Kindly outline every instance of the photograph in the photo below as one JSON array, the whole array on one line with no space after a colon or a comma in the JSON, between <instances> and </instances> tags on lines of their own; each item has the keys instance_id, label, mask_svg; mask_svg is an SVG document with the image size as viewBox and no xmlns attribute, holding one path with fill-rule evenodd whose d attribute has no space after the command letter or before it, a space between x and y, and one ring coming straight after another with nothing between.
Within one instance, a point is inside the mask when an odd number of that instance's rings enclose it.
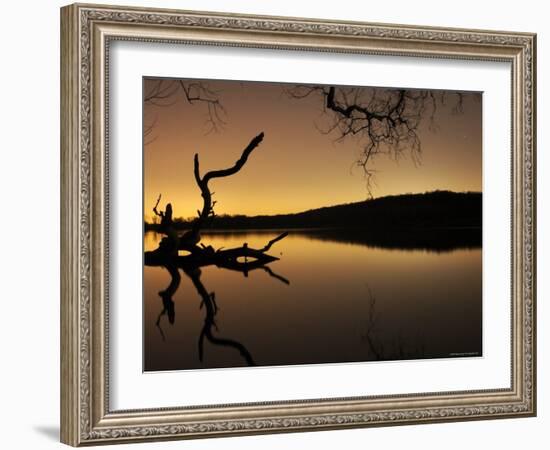
<instances>
[{"instance_id":1,"label":"photograph","mask_svg":"<svg viewBox=\"0 0 550 450\"><path fill-rule=\"evenodd\" d=\"M150 372L251 367L331 364L483 357L482 235L483 185L482 118L483 96L481 92L420 89L408 87L326 85L237 80L142 77L143 132L143 371Z\"/></svg>"}]
</instances>

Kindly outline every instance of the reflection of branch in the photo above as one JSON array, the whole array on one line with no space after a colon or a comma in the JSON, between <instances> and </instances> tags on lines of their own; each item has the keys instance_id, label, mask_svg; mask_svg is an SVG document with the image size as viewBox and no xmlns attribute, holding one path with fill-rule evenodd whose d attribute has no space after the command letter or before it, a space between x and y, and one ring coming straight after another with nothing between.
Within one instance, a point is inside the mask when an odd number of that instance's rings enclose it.
<instances>
[{"instance_id":1,"label":"reflection of branch","mask_svg":"<svg viewBox=\"0 0 550 450\"><path fill-rule=\"evenodd\" d=\"M222 346L226 346L234 348L238 350L240 354L246 361L248 366L255 366L256 364L251 355L248 351L245 346L238 342L230 339L220 338L216 337L212 334L211 327L205 319L205 324L202 331L201 336L206 336L209 341L213 344ZM202 347L199 352L201 352L200 357L202 363Z\"/></svg>"},{"instance_id":2,"label":"reflection of branch","mask_svg":"<svg viewBox=\"0 0 550 450\"><path fill-rule=\"evenodd\" d=\"M171 279L169 286L163 291L158 292L160 297L161 297L163 305L163 309L160 313L157 319L156 324L160 331L163 341L165 340L165 336L161 327L160 324L161 317L166 314L168 315L169 323L174 325L175 319L175 306L172 298L179 286L181 279L178 269L172 265L168 265L170 266L165 266L166 270L170 273Z\"/></svg>"},{"instance_id":3,"label":"reflection of branch","mask_svg":"<svg viewBox=\"0 0 550 450\"><path fill-rule=\"evenodd\" d=\"M201 298L200 308L205 307L206 313L204 324L199 337L198 348L199 346L199 359L202 363L204 351L204 338L215 345L231 347L237 349L248 365L251 366L256 365L250 353L243 344L237 341L230 339L218 337L213 334L212 328L217 329L215 319L218 309L215 299L215 292L209 293L200 280L201 272L199 268L185 270L185 274L190 278L194 286ZM156 324L164 342L166 338L161 326L161 317L168 314L170 324L174 324L175 320L175 308L172 298L179 287L181 281L181 277L177 268L172 265L167 265L163 267L169 272L171 279L169 286L165 290L158 292L163 302L163 309L156 320Z\"/></svg>"},{"instance_id":4,"label":"reflection of branch","mask_svg":"<svg viewBox=\"0 0 550 450\"><path fill-rule=\"evenodd\" d=\"M284 277L273 272L271 268L269 266L265 265L261 267L265 270L270 276L275 278L288 285L290 284L290 281Z\"/></svg>"},{"instance_id":5,"label":"reflection of branch","mask_svg":"<svg viewBox=\"0 0 550 450\"><path fill-rule=\"evenodd\" d=\"M165 343L166 340L166 337L163 331L161 326L160 325L160 319L162 315L162 313L161 313L158 318L156 322L156 327L158 328L161 335L162 339Z\"/></svg>"},{"instance_id":6,"label":"reflection of branch","mask_svg":"<svg viewBox=\"0 0 550 450\"><path fill-rule=\"evenodd\" d=\"M376 312L376 297L373 295L369 286L367 286L368 294L369 308L366 327L367 331L362 337L367 343L371 352L374 356L374 360L378 361L383 360L400 360L416 358L420 358L424 356L425 352L423 340L418 336L415 344L409 339L405 340L400 332L394 334L395 337L391 340L387 339L384 341L376 338L375 331L377 319ZM385 324L385 329L387 329L387 324ZM407 347L406 342L410 344ZM420 348L416 347L418 344Z\"/></svg>"},{"instance_id":7,"label":"reflection of branch","mask_svg":"<svg viewBox=\"0 0 550 450\"><path fill-rule=\"evenodd\" d=\"M216 328L215 317L217 310L214 293L210 294L203 285L200 279L201 273L200 269L196 268L185 272L192 281L194 286L202 299L202 305L204 305L206 310L206 315L203 328L199 337L198 348L199 346L199 358L202 363L204 351L204 338L208 339L212 344L230 347L237 349L250 367L256 365L250 353L243 344L235 340L217 337L212 334L212 327Z\"/></svg>"},{"instance_id":8,"label":"reflection of branch","mask_svg":"<svg viewBox=\"0 0 550 450\"><path fill-rule=\"evenodd\" d=\"M372 293L370 288L371 287L367 286L368 291L369 309L367 324L367 330L363 337L367 342L371 351L374 355L376 360L382 360L383 346L379 345L382 347L379 351L376 347L373 339L371 334L375 326L376 320L376 313L375 309L376 303L376 299Z\"/></svg>"}]
</instances>

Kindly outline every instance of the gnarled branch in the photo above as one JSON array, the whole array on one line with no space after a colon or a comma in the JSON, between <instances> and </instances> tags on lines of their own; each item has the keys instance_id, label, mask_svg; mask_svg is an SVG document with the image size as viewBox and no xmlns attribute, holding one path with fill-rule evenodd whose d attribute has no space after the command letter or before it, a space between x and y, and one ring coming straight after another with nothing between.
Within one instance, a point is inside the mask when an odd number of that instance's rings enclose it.
<instances>
[{"instance_id":1,"label":"gnarled branch","mask_svg":"<svg viewBox=\"0 0 550 450\"><path fill-rule=\"evenodd\" d=\"M252 152L262 141L264 137L263 131L252 139L242 153L239 159L229 168L210 171L201 176L198 153L194 158L194 176L203 198L203 207L198 212L198 216L193 223L190 230L179 237L172 232L172 227L163 226L159 228L167 235L156 250L145 253L145 264L151 266L172 264L186 271L192 271L204 266L213 265L222 268L239 271L246 276L250 270L263 268L268 264L279 259L266 253L274 244L287 236L289 232L284 232L271 240L263 247L259 249L250 248L245 242L241 247L229 249L220 249L216 251L210 246L199 244L201 239L200 232L209 218L214 215L212 196L208 184L211 179L227 177L235 174L242 169ZM162 218L163 222L172 222L172 207L169 203L164 213L157 210L160 199L160 194L153 211ZM288 284L286 278L276 275L270 269L265 269L268 274ZM187 250L191 254L184 256L178 256L178 250Z\"/></svg>"},{"instance_id":2,"label":"gnarled branch","mask_svg":"<svg viewBox=\"0 0 550 450\"><path fill-rule=\"evenodd\" d=\"M210 171L201 177L200 172L199 157L196 153L194 157L194 176L203 198L203 206L192 226L191 233L188 237L198 242L199 232L206 222L208 218L214 214L213 207L212 196L208 184L211 179L230 176L238 172L244 165L247 161L249 156L252 152L262 141L264 137L264 133L262 132L251 140L247 147L243 151L240 158L236 161L234 165L226 169Z\"/></svg>"},{"instance_id":3,"label":"gnarled branch","mask_svg":"<svg viewBox=\"0 0 550 450\"><path fill-rule=\"evenodd\" d=\"M420 162L421 152L421 142L418 134L420 123L427 118L434 129L434 118L438 103L445 104L445 92L403 89L388 89L364 87L351 87L312 85L298 85L286 90L290 98L299 99L318 95L329 121L321 126L316 126L322 133L335 135L335 141L340 142L348 138L355 138L363 149L356 163L363 170L366 177L368 194L372 196L371 183L375 171L372 167L372 162L375 157L383 154L395 160L399 159L407 151L415 165ZM458 92L456 112L460 112L462 103L462 94Z\"/></svg>"}]
</instances>

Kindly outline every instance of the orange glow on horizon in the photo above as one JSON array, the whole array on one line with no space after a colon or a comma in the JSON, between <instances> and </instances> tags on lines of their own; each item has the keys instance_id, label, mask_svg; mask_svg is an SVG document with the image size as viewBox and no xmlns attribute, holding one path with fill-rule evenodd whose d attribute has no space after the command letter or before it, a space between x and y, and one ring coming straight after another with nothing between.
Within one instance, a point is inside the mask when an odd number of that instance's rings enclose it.
<instances>
[{"instance_id":1,"label":"orange glow on horizon","mask_svg":"<svg viewBox=\"0 0 550 450\"><path fill-rule=\"evenodd\" d=\"M205 106L199 102L189 104L181 94L171 104L160 106L144 104L144 118L154 124L149 141L144 147L144 219L150 221L158 195L162 193L161 210L170 201L174 207L174 217L193 218L203 202L193 175L193 155L199 153L201 172L229 167L237 160L250 140L260 132L265 132L264 141L253 151L244 167L232 177L213 180L209 185L214 194L216 214L268 215L299 212L320 207L360 201L367 199L366 181L360 168L353 166L361 150L356 140L334 143L334 136L320 133L315 124L322 112L322 105L314 98L295 100L284 95L281 84L222 81L208 81L210 88L216 91L227 113L225 126L221 131L205 134ZM451 105L439 105L435 118L437 130L431 131L426 120L418 132L422 145L422 162L416 166L406 154L397 162L382 155L373 161L376 177L372 192L374 197L439 190L461 191L482 191L482 110L481 93L464 94L462 114L454 113Z\"/></svg>"}]
</instances>

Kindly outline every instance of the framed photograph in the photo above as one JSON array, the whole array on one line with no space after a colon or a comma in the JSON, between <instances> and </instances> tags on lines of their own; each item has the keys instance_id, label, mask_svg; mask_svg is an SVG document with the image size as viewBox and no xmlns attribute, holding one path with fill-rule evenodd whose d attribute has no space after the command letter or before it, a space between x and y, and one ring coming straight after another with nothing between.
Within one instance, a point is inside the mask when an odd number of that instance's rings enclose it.
<instances>
[{"instance_id":1,"label":"framed photograph","mask_svg":"<svg viewBox=\"0 0 550 450\"><path fill-rule=\"evenodd\" d=\"M536 35L528 33L455 29L75 4L61 9L62 168L61 441L69 445L82 445L528 416L536 415L535 262L535 134Z\"/></svg>"}]
</instances>

